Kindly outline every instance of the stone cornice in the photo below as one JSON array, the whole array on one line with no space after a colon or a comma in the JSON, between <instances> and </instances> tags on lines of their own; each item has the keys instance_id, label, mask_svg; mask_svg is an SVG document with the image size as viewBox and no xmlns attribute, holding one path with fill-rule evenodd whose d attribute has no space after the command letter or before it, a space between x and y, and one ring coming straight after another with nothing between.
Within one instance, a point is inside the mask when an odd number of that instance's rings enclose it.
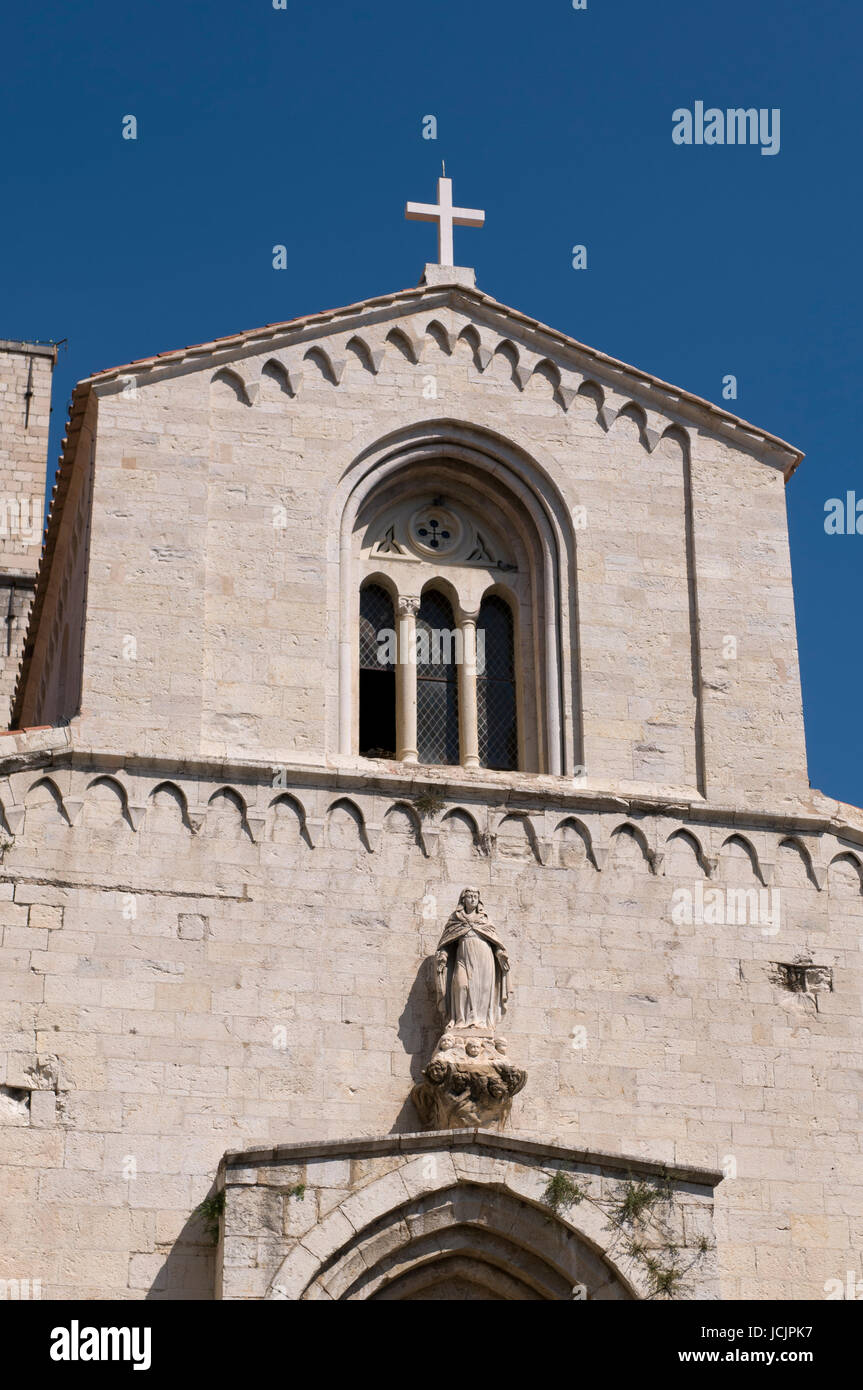
<instances>
[{"instance_id":1,"label":"stone cornice","mask_svg":"<svg viewBox=\"0 0 863 1390\"><path fill-rule=\"evenodd\" d=\"M29 356L44 356L51 357L52 361L56 362L59 344L52 342L47 343L43 342L22 340L0 340L0 351L18 353Z\"/></svg>"},{"instance_id":2,"label":"stone cornice","mask_svg":"<svg viewBox=\"0 0 863 1390\"><path fill-rule=\"evenodd\" d=\"M218 1178L219 1186L223 1185L229 1169L281 1165L289 1166L303 1160L355 1156L359 1157L392 1152L408 1153L475 1146L511 1152L522 1156L536 1158L547 1164L592 1165L671 1179L713 1189L723 1180L725 1174L717 1170L688 1165L665 1164L646 1158L578 1148L521 1137L516 1133L471 1128L467 1129L399 1134L362 1138L302 1142L271 1147L227 1151L220 1162Z\"/></svg>"},{"instance_id":3,"label":"stone cornice","mask_svg":"<svg viewBox=\"0 0 863 1390\"><path fill-rule=\"evenodd\" d=\"M575 786L570 778L436 767L371 769L353 764L346 766L202 757L181 759L101 750L76 744L73 726L33 729L0 734L0 776L45 768L91 769L108 775L122 770L131 777L174 781L193 780L244 787L266 785L276 796L281 789L325 788L335 794L350 793L399 799L430 793L449 804L484 804L505 812L616 813L638 819L654 815L697 824L717 824L813 835L831 834L850 843L863 845L863 811L813 792L811 804L801 802L777 809L711 801L685 792L623 794L603 785ZM284 786L273 787L274 765L283 773Z\"/></svg>"}]
</instances>

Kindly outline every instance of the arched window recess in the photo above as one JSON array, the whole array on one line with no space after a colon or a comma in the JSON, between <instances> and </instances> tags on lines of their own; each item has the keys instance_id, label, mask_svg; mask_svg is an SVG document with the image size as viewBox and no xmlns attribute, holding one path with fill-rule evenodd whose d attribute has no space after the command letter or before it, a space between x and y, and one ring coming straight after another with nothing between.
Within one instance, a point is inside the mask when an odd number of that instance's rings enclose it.
<instances>
[{"instance_id":1,"label":"arched window recess","mask_svg":"<svg viewBox=\"0 0 863 1390\"><path fill-rule=\"evenodd\" d=\"M559 775L581 761L573 678L578 669L574 532L568 510L540 467L500 437L451 422L429 422L404 430L361 453L346 474L337 500L342 515L339 568L342 622L339 697L339 750L346 755L389 749L390 743L364 706L375 687L388 690L380 702L386 712L395 708L395 755L403 761ZM364 586L373 583L389 592L396 636L393 667L383 680L374 680L370 659L359 665L355 616ZM432 646L434 633L450 633L450 656Z\"/></svg>"}]
</instances>

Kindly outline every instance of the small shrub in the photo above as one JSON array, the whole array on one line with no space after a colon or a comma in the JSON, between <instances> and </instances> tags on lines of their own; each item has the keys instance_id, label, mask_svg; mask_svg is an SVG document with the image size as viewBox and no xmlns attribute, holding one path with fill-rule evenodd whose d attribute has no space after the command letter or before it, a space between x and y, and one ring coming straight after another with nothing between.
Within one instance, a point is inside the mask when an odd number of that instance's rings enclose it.
<instances>
[{"instance_id":1,"label":"small shrub","mask_svg":"<svg viewBox=\"0 0 863 1390\"><path fill-rule=\"evenodd\" d=\"M581 1188L564 1172L558 1170L549 1181L543 1193L543 1200L557 1215L584 1200L586 1192Z\"/></svg>"},{"instance_id":2,"label":"small shrub","mask_svg":"<svg viewBox=\"0 0 863 1390\"><path fill-rule=\"evenodd\" d=\"M674 1265L664 1266L655 1261L651 1260L646 1263L651 1285L650 1294L665 1297L672 1297L677 1291L682 1280L682 1272Z\"/></svg>"},{"instance_id":3,"label":"small shrub","mask_svg":"<svg viewBox=\"0 0 863 1390\"><path fill-rule=\"evenodd\" d=\"M624 1195L617 1204L616 1214L620 1222L633 1222L641 1220L645 1212L649 1212L656 1203L661 1200L662 1194L659 1189L645 1182L635 1182L629 1184Z\"/></svg>"},{"instance_id":4,"label":"small shrub","mask_svg":"<svg viewBox=\"0 0 863 1390\"><path fill-rule=\"evenodd\" d=\"M218 1244L219 1232L219 1223L225 1207L225 1192L223 1190L204 1199L195 1210L193 1214L201 1218L206 1232L213 1245Z\"/></svg>"},{"instance_id":5,"label":"small shrub","mask_svg":"<svg viewBox=\"0 0 863 1390\"><path fill-rule=\"evenodd\" d=\"M421 818L425 820L439 813L445 807L445 801L432 792L425 792L417 795L414 800L414 805Z\"/></svg>"}]
</instances>

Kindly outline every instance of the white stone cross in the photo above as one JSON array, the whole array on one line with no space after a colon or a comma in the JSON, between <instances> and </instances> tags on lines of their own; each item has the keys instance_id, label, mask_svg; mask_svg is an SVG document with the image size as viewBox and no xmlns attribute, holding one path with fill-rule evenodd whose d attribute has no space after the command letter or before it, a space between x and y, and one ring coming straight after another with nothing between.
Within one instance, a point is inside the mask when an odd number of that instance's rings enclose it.
<instances>
[{"instance_id":1,"label":"white stone cross","mask_svg":"<svg viewBox=\"0 0 863 1390\"><path fill-rule=\"evenodd\" d=\"M452 196L452 180L442 176L438 181L438 204L428 204L408 202L405 208L405 217L410 220L438 221L438 265L450 267L454 266L453 253L453 226L480 227L484 225L485 213L481 210L453 207Z\"/></svg>"}]
</instances>

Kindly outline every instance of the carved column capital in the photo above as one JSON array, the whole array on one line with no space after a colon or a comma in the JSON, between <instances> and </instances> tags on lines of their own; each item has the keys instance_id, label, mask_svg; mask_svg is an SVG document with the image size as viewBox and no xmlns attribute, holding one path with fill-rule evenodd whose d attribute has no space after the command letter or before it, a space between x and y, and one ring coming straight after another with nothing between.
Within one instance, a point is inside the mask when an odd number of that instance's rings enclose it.
<instances>
[{"instance_id":1,"label":"carved column capital","mask_svg":"<svg viewBox=\"0 0 863 1390\"><path fill-rule=\"evenodd\" d=\"M398 609L398 613L400 617L416 616L419 611L421 600L418 596L406 595L399 595L397 603Z\"/></svg>"},{"instance_id":2,"label":"carved column capital","mask_svg":"<svg viewBox=\"0 0 863 1390\"><path fill-rule=\"evenodd\" d=\"M463 608L459 604L456 620L459 625L469 624L476 626L480 613L480 608L470 610Z\"/></svg>"}]
</instances>

